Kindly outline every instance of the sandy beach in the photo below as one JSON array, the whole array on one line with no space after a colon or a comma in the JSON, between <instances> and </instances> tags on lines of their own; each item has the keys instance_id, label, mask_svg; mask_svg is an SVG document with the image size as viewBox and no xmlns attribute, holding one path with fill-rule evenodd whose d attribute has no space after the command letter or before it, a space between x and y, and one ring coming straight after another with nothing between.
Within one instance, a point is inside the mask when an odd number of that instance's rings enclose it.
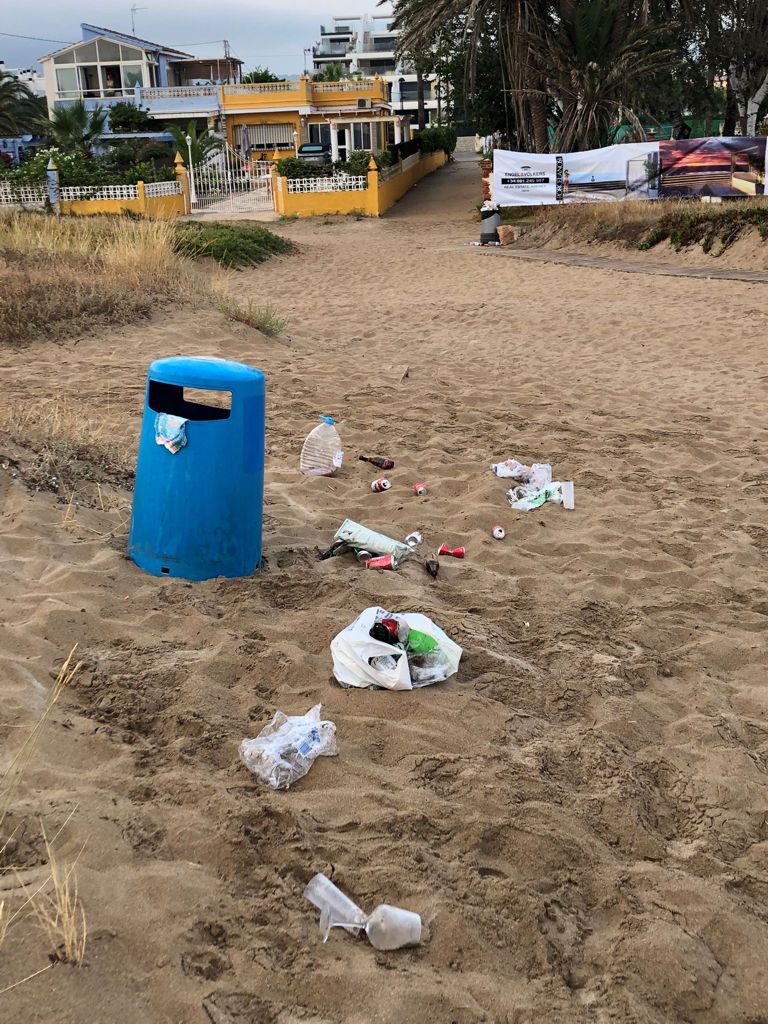
<instances>
[{"instance_id":1,"label":"sandy beach","mask_svg":"<svg viewBox=\"0 0 768 1024\"><path fill-rule=\"evenodd\" d=\"M89 932L86 967L60 965L0 996L1 1017L30 1024L572 1024L755 1024L766 1019L768 928L768 781L766 441L766 285L642 275L508 259L474 248L480 173L474 163L457 161L424 180L381 220L332 219L275 224L299 252L228 277L233 294L271 303L289 319L289 341L269 339L212 311L161 309L149 324L71 341L0 349L2 402L29 409L53 400L135 453L148 363L179 353L233 357L265 371L268 391L264 568L252 578L191 584L144 575L126 557L130 482L86 462L72 492L47 490L37 455L19 441L0 434L0 624L3 665L2 761L4 766L40 714L57 666L76 642L85 666L56 709L5 825L17 829L0 883L11 895L46 878L39 818L57 839L62 860L74 861ZM344 690L332 679L329 643L364 607L375 604L427 613L465 649L457 677L411 694ZM337 727L339 757L323 759L288 793L264 790L237 760L239 741L257 734L278 708L296 715L318 702ZM428 944L384 954L338 930L324 946L302 887L322 870L368 909L384 901L418 911L430 927ZM416 563L391 573L365 571L351 558L316 560L346 516L398 537L419 528L429 545L465 544L465 561L445 559L434 583ZM556 479L575 480L576 508L513 512L490 464L508 458L552 463ZM336 416L348 458L336 478L308 479L297 473L301 443L322 412ZM48 949L33 920L12 929L0 954L0 991L47 965ZM392 490L374 495L359 452L393 457ZM503 543L489 536L497 520L508 530ZM410 492L415 480L427 481L426 498Z\"/></svg>"}]
</instances>

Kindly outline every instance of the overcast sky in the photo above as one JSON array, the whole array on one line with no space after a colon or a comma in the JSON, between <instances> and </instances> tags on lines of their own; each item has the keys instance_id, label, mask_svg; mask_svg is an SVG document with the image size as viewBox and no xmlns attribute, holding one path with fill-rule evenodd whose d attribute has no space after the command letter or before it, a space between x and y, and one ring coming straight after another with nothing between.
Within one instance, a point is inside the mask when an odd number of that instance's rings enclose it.
<instances>
[{"instance_id":1,"label":"overcast sky","mask_svg":"<svg viewBox=\"0 0 768 1024\"><path fill-rule=\"evenodd\" d=\"M65 43L80 39L80 24L84 22L131 33L131 5L148 8L136 12L136 36L183 49L200 56L212 56L222 52L222 38L228 38L234 55L245 61L245 66L266 65L280 75L299 73L303 68L303 49L313 44L319 37L321 23L329 24L334 14L345 16L368 13L388 14L391 6L377 8L374 0L335 1L331 0L218 0L214 4L183 0L76 0L64 3L59 0L29 0L26 4L3 0L3 15L0 21L0 57L8 67L29 67L40 57ZM11 35L43 37L51 41L15 38Z\"/></svg>"}]
</instances>

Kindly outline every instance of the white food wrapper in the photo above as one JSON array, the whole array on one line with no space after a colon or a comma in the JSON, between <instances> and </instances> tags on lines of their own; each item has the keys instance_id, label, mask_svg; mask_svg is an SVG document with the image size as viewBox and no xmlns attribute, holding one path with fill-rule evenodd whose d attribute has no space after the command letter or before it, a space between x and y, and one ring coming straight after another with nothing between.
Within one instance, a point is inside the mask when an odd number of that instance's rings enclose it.
<instances>
[{"instance_id":1,"label":"white food wrapper","mask_svg":"<svg viewBox=\"0 0 768 1024\"><path fill-rule=\"evenodd\" d=\"M242 762L259 780L272 789L287 789L307 773L316 757L337 755L335 723L321 720L321 705L317 704L302 716L287 716L281 711L277 711L272 720L255 738L243 740L239 747L239 755Z\"/></svg>"}]
</instances>

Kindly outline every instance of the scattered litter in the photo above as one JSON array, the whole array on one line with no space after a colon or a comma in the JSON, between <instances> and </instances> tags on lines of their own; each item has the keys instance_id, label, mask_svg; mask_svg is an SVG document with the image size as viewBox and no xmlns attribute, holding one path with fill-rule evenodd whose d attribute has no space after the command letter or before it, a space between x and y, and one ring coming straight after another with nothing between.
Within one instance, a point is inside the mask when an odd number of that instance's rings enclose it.
<instances>
[{"instance_id":1,"label":"scattered litter","mask_svg":"<svg viewBox=\"0 0 768 1024\"><path fill-rule=\"evenodd\" d=\"M501 524L495 524L492 528L491 532L493 537L498 540L502 540L506 537L506 532L504 528Z\"/></svg>"},{"instance_id":2,"label":"scattered litter","mask_svg":"<svg viewBox=\"0 0 768 1024\"><path fill-rule=\"evenodd\" d=\"M393 555L385 555L383 556L371 557L366 560L365 564L367 569L380 569L395 570L399 566Z\"/></svg>"},{"instance_id":3,"label":"scattered litter","mask_svg":"<svg viewBox=\"0 0 768 1024\"><path fill-rule=\"evenodd\" d=\"M328 416L320 416L321 423L310 432L303 445L300 457L300 470L303 474L313 476L331 476L342 464L344 455L341 439L335 427L335 420Z\"/></svg>"},{"instance_id":4,"label":"scattered litter","mask_svg":"<svg viewBox=\"0 0 768 1024\"><path fill-rule=\"evenodd\" d=\"M436 579L438 575L439 569L439 561L435 559L427 559L425 562L425 568L429 575Z\"/></svg>"},{"instance_id":5,"label":"scattered litter","mask_svg":"<svg viewBox=\"0 0 768 1024\"><path fill-rule=\"evenodd\" d=\"M155 423L155 439L157 444L163 446L173 454L177 454L187 443L186 430L187 418L161 413L156 416Z\"/></svg>"},{"instance_id":6,"label":"scattered litter","mask_svg":"<svg viewBox=\"0 0 768 1024\"><path fill-rule=\"evenodd\" d=\"M351 550L355 551L364 550L374 555L392 555L398 563L413 555L412 549L405 543L371 530L347 518L341 525L334 536L334 543L344 545L343 550ZM343 553L340 549L337 553Z\"/></svg>"},{"instance_id":7,"label":"scattered litter","mask_svg":"<svg viewBox=\"0 0 768 1024\"><path fill-rule=\"evenodd\" d=\"M523 484L543 487L552 482L552 469L550 464L535 464L528 466L514 459L510 459L505 462L494 464L490 467L498 477L514 479Z\"/></svg>"},{"instance_id":8,"label":"scattered litter","mask_svg":"<svg viewBox=\"0 0 768 1024\"><path fill-rule=\"evenodd\" d=\"M276 712L271 722L254 739L244 739L239 746L239 756L244 765L271 789L287 789L307 773L316 757L337 755L337 748L335 736L336 726L332 721L320 721L321 705L317 703L304 716L287 716L281 711Z\"/></svg>"},{"instance_id":9,"label":"scattered litter","mask_svg":"<svg viewBox=\"0 0 768 1024\"><path fill-rule=\"evenodd\" d=\"M364 931L373 947L379 950L392 950L404 947L419 945L426 937L420 916L416 913L386 904L378 905L371 915L367 915L326 876L320 872L310 880L303 893L304 897L320 911L320 929L323 941L327 942L331 929L335 927L342 928L353 934Z\"/></svg>"},{"instance_id":10,"label":"scattered litter","mask_svg":"<svg viewBox=\"0 0 768 1024\"><path fill-rule=\"evenodd\" d=\"M575 506L573 482L553 482L541 488L531 484L516 486L506 493L512 507L519 510L529 511L540 506L549 501L561 504L565 509L573 510Z\"/></svg>"},{"instance_id":11,"label":"scattered litter","mask_svg":"<svg viewBox=\"0 0 768 1024\"><path fill-rule=\"evenodd\" d=\"M438 556L449 556L461 559L465 558L465 549L462 545L461 547L449 548L444 542L437 551Z\"/></svg>"},{"instance_id":12,"label":"scattered litter","mask_svg":"<svg viewBox=\"0 0 768 1024\"><path fill-rule=\"evenodd\" d=\"M374 557L372 553L364 549L360 549L355 552L355 556L358 562L365 564L369 560ZM343 546L347 549L347 544Z\"/></svg>"},{"instance_id":13,"label":"scattered litter","mask_svg":"<svg viewBox=\"0 0 768 1024\"><path fill-rule=\"evenodd\" d=\"M396 690L408 690L442 681L458 671L462 649L429 618L419 613L390 613L379 607L369 607L331 641L334 676L342 686ZM415 631L414 641L409 640Z\"/></svg>"},{"instance_id":14,"label":"scattered litter","mask_svg":"<svg viewBox=\"0 0 768 1024\"><path fill-rule=\"evenodd\" d=\"M413 490L415 495L420 496L424 496L427 492L427 488L425 483L421 482L418 482L413 485Z\"/></svg>"},{"instance_id":15,"label":"scattered litter","mask_svg":"<svg viewBox=\"0 0 768 1024\"><path fill-rule=\"evenodd\" d=\"M423 535L418 531L413 531L404 538L406 544L411 548L415 548L423 543Z\"/></svg>"},{"instance_id":16,"label":"scattered litter","mask_svg":"<svg viewBox=\"0 0 768 1024\"><path fill-rule=\"evenodd\" d=\"M550 464L533 464L529 467L513 458L503 462L494 464L490 467L497 476L519 481L518 485L506 493L512 508L526 511L539 507L548 501L559 503L566 509L573 510L575 506L573 481L555 482L552 478L552 468Z\"/></svg>"},{"instance_id":17,"label":"scattered litter","mask_svg":"<svg viewBox=\"0 0 768 1024\"><path fill-rule=\"evenodd\" d=\"M410 367L406 367L400 378L399 383L401 383L410 377Z\"/></svg>"},{"instance_id":18,"label":"scattered litter","mask_svg":"<svg viewBox=\"0 0 768 1024\"><path fill-rule=\"evenodd\" d=\"M391 482L385 478L380 478L371 482L371 491L378 493L391 489Z\"/></svg>"},{"instance_id":19,"label":"scattered litter","mask_svg":"<svg viewBox=\"0 0 768 1024\"><path fill-rule=\"evenodd\" d=\"M386 457L371 457L363 455L358 456L359 461L371 464L383 470L394 468L395 465L394 460Z\"/></svg>"}]
</instances>

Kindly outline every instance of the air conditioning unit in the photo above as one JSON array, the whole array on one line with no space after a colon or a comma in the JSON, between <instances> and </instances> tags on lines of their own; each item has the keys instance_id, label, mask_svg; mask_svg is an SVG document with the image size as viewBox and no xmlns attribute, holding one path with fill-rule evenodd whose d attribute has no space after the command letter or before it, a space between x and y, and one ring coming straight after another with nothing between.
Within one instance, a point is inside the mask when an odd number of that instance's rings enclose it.
<instances>
[{"instance_id":1,"label":"air conditioning unit","mask_svg":"<svg viewBox=\"0 0 768 1024\"><path fill-rule=\"evenodd\" d=\"M357 109L370 109L372 106L372 101L368 98L358 98L357 103Z\"/></svg>"}]
</instances>

